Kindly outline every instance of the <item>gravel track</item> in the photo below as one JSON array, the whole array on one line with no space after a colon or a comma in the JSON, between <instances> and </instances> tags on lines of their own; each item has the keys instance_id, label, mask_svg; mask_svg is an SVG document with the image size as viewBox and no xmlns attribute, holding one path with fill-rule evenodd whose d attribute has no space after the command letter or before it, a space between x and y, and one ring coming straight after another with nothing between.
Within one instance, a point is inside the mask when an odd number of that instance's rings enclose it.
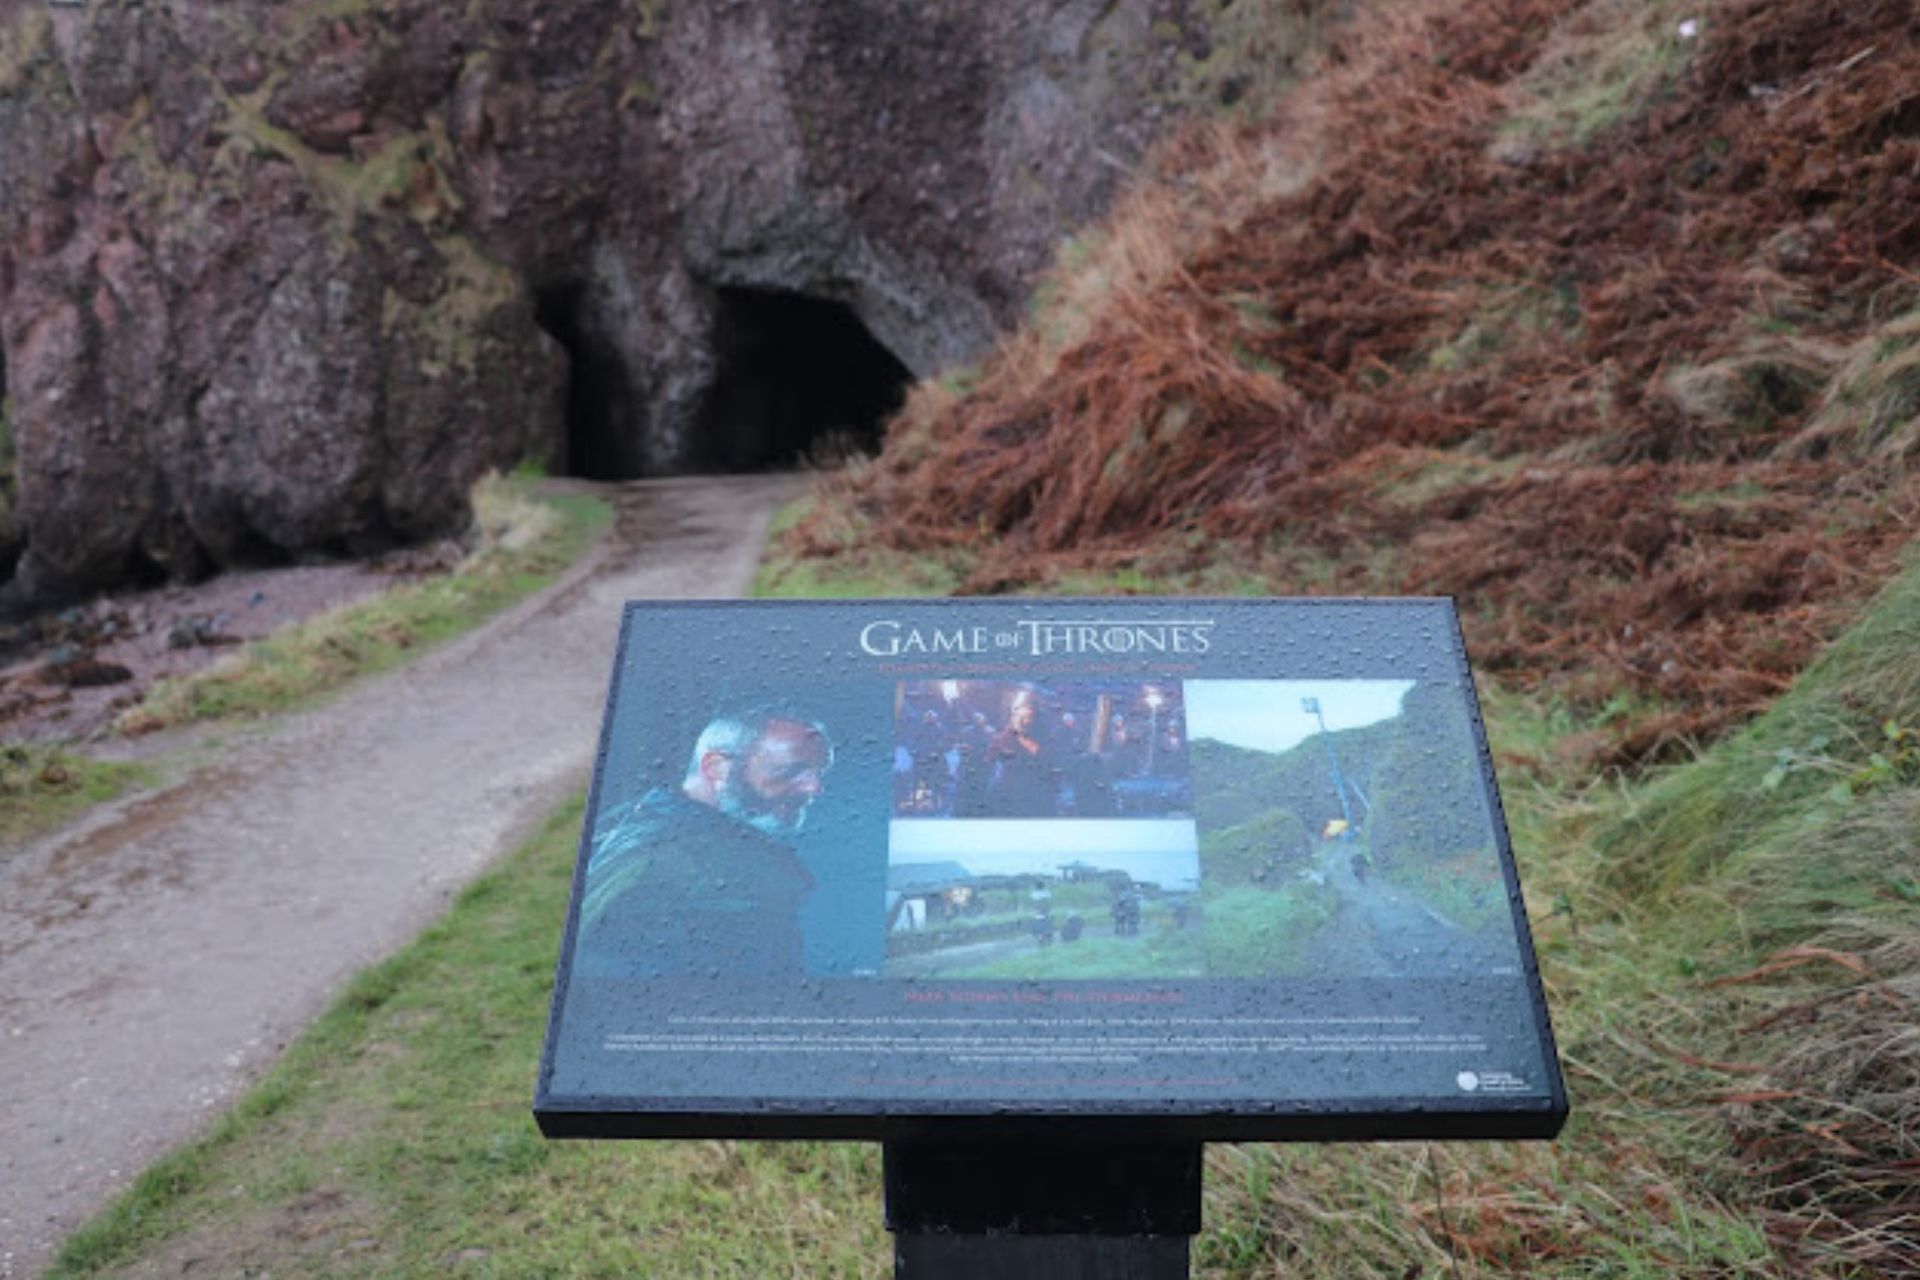
<instances>
[{"instance_id":1,"label":"gravel track","mask_svg":"<svg viewBox=\"0 0 1920 1280\"><path fill-rule=\"evenodd\" d=\"M262 1072L357 970L403 946L475 875L523 839L562 798L583 783L591 762L622 600L730 596L748 588L773 510L803 489L799 476L646 481L613 489L620 510L614 534L558 585L456 643L228 749L226 760L167 790L112 808L0 866L0 1252L0 1278L38 1275L62 1238L163 1152L198 1133Z\"/></svg>"}]
</instances>

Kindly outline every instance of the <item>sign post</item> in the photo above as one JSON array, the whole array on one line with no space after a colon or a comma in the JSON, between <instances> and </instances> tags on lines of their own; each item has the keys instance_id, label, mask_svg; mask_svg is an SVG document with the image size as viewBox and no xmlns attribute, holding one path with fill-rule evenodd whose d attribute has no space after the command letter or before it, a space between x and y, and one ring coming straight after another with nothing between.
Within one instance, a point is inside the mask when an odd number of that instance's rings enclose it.
<instances>
[{"instance_id":1,"label":"sign post","mask_svg":"<svg viewBox=\"0 0 1920 1280\"><path fill-rule=\"evenodd\" d=\"M1130 1280L1181 1280L1188 1275L1189 1241L1201 1226L1201 1144L1189 1142L1081 1142L1035 1139L984 1143L888 1141L884 1148L886 1224L896 1239L896 1275L921 1280L950 1280L991 1275L1009 1280L1071 1280L1115 1277Z\"/></svg>"},{"instance_id":2,"label":"sign post","mask_svg":"<svg viewBox=\"0 0 1920 1280\"><path fill-rule=\"evenodd\" d=\"M833 1138L884 1143L887 1218L900 1276L1183 1276L1200 1217L1201 1147L1206 1141L1552 1137L1568 1106L1458 622L1450 600L631 603L626 613L575 877L534 1110L549 1137Z\"/></svg>"}]
</instances>

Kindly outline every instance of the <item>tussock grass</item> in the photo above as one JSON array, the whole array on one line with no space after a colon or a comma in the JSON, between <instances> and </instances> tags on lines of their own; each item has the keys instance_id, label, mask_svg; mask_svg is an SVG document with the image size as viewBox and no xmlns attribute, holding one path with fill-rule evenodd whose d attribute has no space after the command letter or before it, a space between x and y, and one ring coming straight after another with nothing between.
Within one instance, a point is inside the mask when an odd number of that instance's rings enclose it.
<instances>
[{"instance_id":1,"label":"tussock grass","mask_svg":"<svg viewBox=\"0 0 1920 1280\"><path fill-rule=\"evenodd\" d=\"M1326 1149L1219 1149L1210 1154L1209 1211L1226 1227L1203 1238L1202 1258L1225 1274L1386 1277L1430 1273L1569 1276L1909 1275L1920 1262L1920 1194L1913 1177L1920 1135L1920 760L1900 724L1920 690L1920 571L1909 571L1768 716L1697 760L1635 785L1582 773L1556 745L1588 730L1569 709L1493 687L1485 707L1573 1102L1573 1121L1556 1145L1414 1145Z\"/></svg>"},{"instance_id":2,"label":"tussock grass","mask_svg":"<svg viewBox=\"0 0 1920 1280\"><path fill-rule=\"evenodd\" d=\"M1920 565L1889 585L1862 623L1846 634L1761 719L1702 758L1633 792L1592 833L1594 885L1643 939L1658 940L1642 957L1666 955L1688 982L1641 1005L1655 1012L1635 1038L1646 1053L1626 1062L1642 1090L1688 1067L1695 1117L1684 1130L1730 1145L1720 1177L1744 1189L1775 1242L1800 1262L1899 1269L1920 1266L1920 1126L1920 804L1920 614Z\"/></svg>"},{"instance_id":3,"label":"tussock grass","mask_svg":"<svg viewBox=\"0 0 1920 1280\"><path fill-rule=\"evenodd\" d=\"M1839 372L1828 387L1809 426L1794 443L1799 452L1816 455L1837 446L1855 454L1887 460L1912 460L1920 457L1920 310L1914 310L1889 322L1854 345Z\"/></svg>"},{"instance_id":4,"label":"tussock grass","mask_svg":"<svg viewBox=\"0 0 1920 1280\"><path fill-rule=\"evenodd\" d=\"M388 669L414 653L455 636L548 584L610 522L611 511L597 500L570 495L536 498L527 481L486 477L474 488L474 548L452 572L395 588L380 595L334 609L251 645L197 673L159 682L115 723L116 731L132 735L195 721L273 713L301 705L357 677Z\"/></svg>"},{"instance_id":5,"label":"tussock grass","mask_svg":"<svg viewBox=\"0 0 1920 1280\"><path fill-rule=\"evenodd\" d=\"M960 552L932 555L899 551L876 543L869 535L870 519L850 508L838 505L826 506L817 495L795 499L777 512L769 527L767 544L748 595L758 598L858 598L936 596L951 594L966 577L969 558ZM822 555L796 556L782 541L786 532L802 521L812 521ZM845 481L840 474L827 474L817 484L824 489ZM871 462L863 458L849 461L845 470L857 471ZM921 384L920 394L935 384Z\"/></svg>"},{"instance_id":6,"label":"tussock grass","mask_svg":"<svg viewBox=\"0 0 1920 1280\"><path fill-rule=\"evenodd\" d=\"M1554 1150L1504 1145L1412 1144L1314 1148L1222 1147L1209 1151L1207 1209L1212 1228L1198 1240L1198 1274L1205 1276L1282 1276L1334 1280L1398 1280L1409 1275L1470 1276L1616 1277L1778 1275L1780 1270L1762 1231L1710 1197L1677 1187L1665 1172L1632 1155L1569 1140Z\"/></svg>"},{"instance_id":7,"label":"tussock grass","mask_svg":"<svg viewBox=\"0 0 1920 1280\"><path fill-rule=\"evenodd\" d=\"M1920 781L1920 765L1906 735L1920 731L1920 569L1911 568L1890 585L1863 622L1836 642L1764 716L1699 762L1657 781L1628 812L1596 838L1610 885L1636 896L1657 896L1698 881L1731 859L1757 857L1764 846L1797 844L1846 814L1859 797L1883 785Z\"/></svg>"},{"instance_id":8,"label":"tussock grass","mask_svg":"<svg viewBox=\"0 0 1920 1280\"><path fill-rule=\"evenodd\" d=\"M1496 146L1503 150L1589 145L1607 131L1647 111L1684 68L1701 35L1700 6L1687 0L1600 0L1576 9L1556 26L1530 68L1513 85L1515 104ZM1693 19L1694 36L1682 35L1681 23Z\"/></svg>"},{"instance_id":9,"label":"tussock grass","mask_svg":"<svg viewBox=\"0 0 1920 1280\"><path fill-rule=\"evenodd\" d=\"M1742 433L1763 433L1780 421L1794 419L1821 397L1834 373L1835 353L1828 344L1777 337L1747 344L1746 350L1702 365L1677 368L1664 377L1661 390L1675 407L1692 421L1732 438Z\"/></svg>"}]
</instances>

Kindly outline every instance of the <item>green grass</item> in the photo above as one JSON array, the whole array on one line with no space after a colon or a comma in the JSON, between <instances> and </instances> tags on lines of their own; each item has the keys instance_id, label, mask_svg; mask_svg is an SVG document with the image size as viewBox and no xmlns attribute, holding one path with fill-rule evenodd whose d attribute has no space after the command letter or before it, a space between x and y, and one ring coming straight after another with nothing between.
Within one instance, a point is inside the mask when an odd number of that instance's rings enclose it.
<instances>
[{"instance_id":1,"label":"green grass","mask_svg":"<svg viewBox=\"0 0 1920 1280\"><path fill-rule=\"evenodd\" d=\"M537 1135L530 1102L582 804L576 798L528 845L465 892L448 915L398 956L365 972L210 1136L161 1161L103 1215L68 1240L51 1274L64 1278L194 1262L195 1273L326 1276L881 1275L889 1254L880 1221L878 1151L862 1146L733 1143L551 1143Z\"/></svg>"},{"instance_id":2,"label":"green grass","mask_svg":"<svg viewBox=\"0 0 1920 1280\"><path fill-rule=\"evenodd\" d=\"M1312 942L1333 916L1338 899L1331 889L1301 884L1272 889L1244 887L1203 895L1206 970L1209 975L1259 977L1305 973Z\"/></svg>"},{"instance_id":3,"label":"green grass","mask_svg":"<svg viewBox=\"0 0 1920 1280\"><path fill-rule=\"evenodd\" d=\"M1704 878L1725 863L1747 864L1781 850L1799 851L1877 791L1914 785L1920 771L1910 734L1920 733L1920 560L1889 585L1863 622L1832 646L1764 716L1701 761L1660 778L1597 838L1597 849L1608 864L1607 883L1637 896L1661 894Z\"/></svg>"},{"instance_id":4,"label":"green grass","mask_svg":"<svg viewBox=\"0 0 1920 1280\"><path fill-rule=\"evenodd\" d=\"M38 745L0 746L0 854L23 849L28 842L73 820L84 811L153 781L153 769L138 764L100 761L57 747Z\"/></svg>"},{"instance_id":5,"label":"green grass","mask_svg":"<svg viewBox=\"0 0 1920 1280\"><path fill-rule=\"evenodd\" d=\"M870 535L871 520L847 509L843 497L818 491L783 506L770 527L766 549L750 593L756 598L810 598L814 599L934 597L981 589L968 581L978 558L963 550L910 552L879 546ZM1171 594L1213 597L1255 597L1298 592L1302 584L1283 580L1257 566L1250 550L1227 545L1197 532L1175 532L1140 550L1129 561L1100 570L1052 569L1022 581L992 584L991 590L1031 595L1100 596ZM784 536L807 518L817 520L828 530L828 554L797 555Z\"/></svg>"},{"instance_id":6,"label":"green grass","mask_svg":"<svg viewBox=\"0 0 1920 1280\"><path fill-rule=\"evenodd\" d=\"M1199 976L1204 972L1199 928L1175 929L1173 905L1158 898L1143 900L1139 934L1125 938L1112 935L1113 890L1105 882L1050 884L1047 905L1058 931L1073 917L1079 917L1085 930L1080 938L1069 943L1059 931L1049 947L995 960L959 960L937 968L940 979L1066 979ZM937 941L944 934L954 935L948 946L963 946L979 939L979 931L1014 925L1012 936L1024 947L1038 906L1021 891L995 892L995 908L949 921L932 921L914 938L923 944ZM909 965L938 961L942 952L937 948L900 957Z\"/></svg>"},{"instance_id":7,"label":"green grass","mask_svg":"<svg viewBox=\"0 0 1920 1280\"><path fill-rule=\"evenodd\" d=\"M274 713L304 705L360 676L380 672L468 630L551 583L611 521L611 509L597 499L569 494L533 498L531 480L483 481L474 498L483 545L451 573L402 586L315 617L249 646L202 672L158 683L115 724L122 733L139 733L190 722Z\"/></svg>"},{"instance_id":8,"label":"green grass","mask_svg":"<svg viewBox=\"0 0 1920 1280\"><path fill-rule=\"evenodd\" d=\"M1849 352L1825 394L1803 441L1806 446L1835 443L1855 454L1892 459L1910 459L1920 454L1920 308L1898 316L1860 340Z\"/></svg>"},{"instance_id":9,"label":"green grass","mask_svg":"<svg viewBox=\"0 0 1920 1280\"><path fill-rule=\"evenodd\" d=\"M1575 1112L1556 1144L1397 1144L1325 1147L1214 1146L1208 1153L1207 1228L1195 1241L1198 1276L1392 1277L1441 1274L1577 1277L1864 1276L1896 1246L1902 1182L1875 1189L1870 1162L1912 1159L1920 1083L1901 987L1920 967L1913 833L1920 828L1920 760L1909 728L1920 723L1920 570L1909 570L1773 711L1699 759L1636 783L1587 775L1563 744L1594 732L1616 709L1588 712L1493 685L1481 693ZM886 1274L873 1148L822 1144L543 1144L525 1115L578 816L576 804L404 955L366 975L211 1137L151 1170L129 1196L71 1241L55 1274L154 1273L198 1258L201 1272L317 1275ZM1206 937L1230 936L1240 916L1251 947L1310 936L1314 903L1298 907L1300 929L1275 930L1269 895L1258 902L1206 901ZM1795 1230L1830 1213L1864 1225L1848 1236L1794 1245ZM1756 1140L1802 1189L1789 1194L1743 1155ZM1158 585L1137 566L1088 590ZM1823 1013L1816 1021L1764 1021L1802 1005ZM1849 962L1791 957L1805 946L1826 947ZM1871 1157L1844 1157L1823 1131Z\"/></svg>"},{"instance_id":10,"label":"green grass","mask_svg":"<svg viewBox=\"0 0 1920 1280\"><path fill-rule=\"evenodd\" d=\"M1848 945L1879 966L1915 927L1911 835L1920 825L1920 785L1898 769L1839 804L1779 782L1755 831L1792 818L1821 856L1694 855L1698 832L1657 821L1681 791L1741 778L1762 786L1768 752L1730 741L1699 761L1637 787L1507 765L1506 801L1576 1111L1556 1144L1398 1144L1322 1147L1213 1146L1208 1154L1207 1229L1196 1239L1196 1275L1665 1277L1863 1275L1834 1244L1793 1251L1768 1232L1791 1205L1743 1161L1737 1139L1763 1125L1784 1157L1822 1143L1800 1124L1854 1123L1920 1094L1894 1075L1901 1010L1851 999L1858 977L1834 964L1800 964L1766 980L1711 986L1794 944ZM152 1274L193 1265L200 1274L405 1275L885 1275L875 1150L857 1145L719 1143L548 1144L535 1136L527 1111L580 810L577 800L403 954L365 974L211 1136L162 1162L110 1211L69 1241L55 1275ZM1879 697L1920 645L1889 653L1920 589L1910 574L1778 711L1794 732L1821 719L1807 702L1845 702L1866 679ZM1494 688L1486 700L1495 751L1553 759L1552 742L1587 728L1572 712ZM1801 1023L1743 1033L1758 1014L1829 995L1844 1041ZM1780 1117L1720 1098L1787 1080L1812 1110ZM1814 1163L1822 1205L1858 1208L1861 1182L1844 1160ZM1639 859L1685 868L1642 881L1615 870L1630 828ZM1846 1133L1893 1155L1912 1128ZM1208 935L1233 924L1235 904L1218 896L1206 903ZM1891 1235L1855 1237L1856 1252Z\"/></svg>"},{"instance_id":11,"label":"green grass","mask_svg":"<svg viewBox=\"0 0 1920 1280\"><path fill-rule=\"evenodd\" d=\"M1585 146L1610 129L1643 113L1684 69L1698 43L1680 35L1681 21L1698 15L1696 8L1674 0L1597 0L1576 10L1548 42L1544 53L1517 83L1517 105L1505 128L1508 140L1539 146Z\"/></svg>"},{"instance_id":12,"label":"green grass","mask_svg":"<svg viewBox=\"0 0 1920 1280\"><path fill-rule=\"evenodd\" d=\"M1025 592L1073 596L1188 595L1217 598L1269 596L1285 592L1285 586L1255 569L1246 558L1200 534L1179 533L1161 540L1161 545L1144 550L1134 562L1100 572L1066 571L1022 588Z\"/></svg>"},{"instance_id":13,"label":"green grass","mask_svg":"<svg viewBox=\"0 0 1920 1280\"><path fill-rule=\"evenodd\" d=\"M1204 968L1199 927L1175 931L1149 913L1143 920L1140 936L1129 938L1111 936L1108 920L1090 919L1090 933L1071 943L1056 939L1051 946L973 968L942 973L943 978L1010 980L1048 979L1067 980L1111 978L1148 979L1200 976Z\"/></svg>"},{"instance_id":14,"label":"green grass","mask_svg":"<svg viewBox=\"0 0 1920 1280\"><path fill-rule=\"evenodd\" d=\"M766 549L749 594L756 598L809 598L822 599L944 596L953 593L965 578L966 564L963 557L905 553L875 546L867 538L864 519L835 510L831 516L841 527L836 534L837 553L831 557L797 556L782 542L783 536L802 520L814 514L819 498L808 494L782 507L770 524Z\"/></svg>"}]
</instances>

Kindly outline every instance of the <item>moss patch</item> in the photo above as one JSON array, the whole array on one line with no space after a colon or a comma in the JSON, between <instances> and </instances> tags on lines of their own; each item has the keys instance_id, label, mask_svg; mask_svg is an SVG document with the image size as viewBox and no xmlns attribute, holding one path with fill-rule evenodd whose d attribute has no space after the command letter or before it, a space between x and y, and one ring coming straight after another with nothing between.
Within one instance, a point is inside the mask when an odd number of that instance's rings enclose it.
<instances>
[{"instance_id":1,"label":"moss patch","mask_svg":"<svg viewBox=\"0 0 1920 1280\"><path fill-rule=\"evenodd\" d=\"M141 765L98 761L68 750L42 746L0 746L0 856L23 849L30 841L65 824L92 807L107 802L132 789L152 782L153 771Z\"/></svg>"},{"instance_id":2,"label":"moss patch","mask_svg":"<svg viewBox=\"0 0 1920 1280\"><path fill-rule=\"evenodd\" d=\"M1579 7L1556 30L1531 68L1515 83L1521 99L1503 128L1501 147L1588 145L1605 132L1647 110L1670 82L1684 69L1702 34L1697 15L1702 6L1671 0L1604 0Z\"/></svg>"},{"instance_id":3,"label":"moss patch","mask_svg":"<svg viewBox=\"0 0 1920 1280\"><path fill-rule=\"evenodd\" d=\"M12 95L30 83L35 66L45 60L51 51L51 19L43 5L32 5L16 21L0 25L0 96Z\"/></svg>"}]
</instances>

